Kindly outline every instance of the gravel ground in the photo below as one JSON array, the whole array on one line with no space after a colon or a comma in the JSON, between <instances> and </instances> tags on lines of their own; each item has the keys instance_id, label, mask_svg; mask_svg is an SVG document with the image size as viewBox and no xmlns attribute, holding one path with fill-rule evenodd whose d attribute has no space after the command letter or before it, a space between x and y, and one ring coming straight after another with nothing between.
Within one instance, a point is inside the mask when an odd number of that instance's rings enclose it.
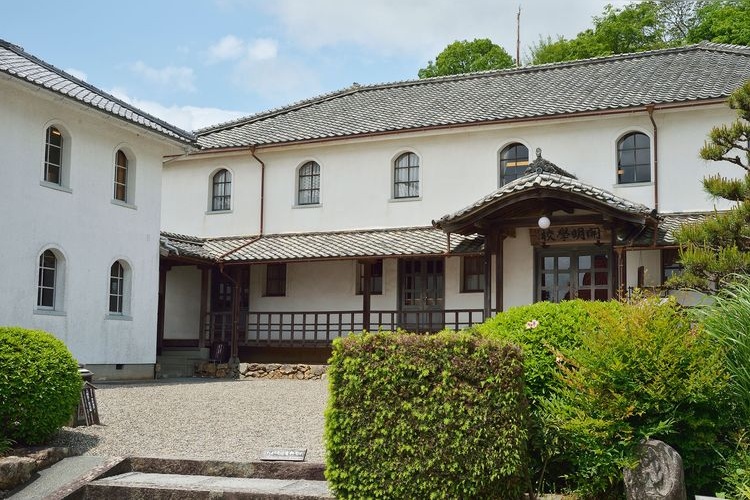
<instances>
[{"instance_id":1,"label":"gravel ground","mask_svg":"<svg viewBox=\"0 0 750 500\"><path fill-rule=\"evenodd\" d=\"M327 399L327 381L313 380L261 380L223 381L196 379L184 379L179 381L118 384L97 384L96 396L102 426L63 428L51 445L71 447L75 453L89 455L208 459L235 461L256 461L263 449L275 447L292 448L308 448L306 462L323 462L323 414Z\"/></svg>"}]
</instances>

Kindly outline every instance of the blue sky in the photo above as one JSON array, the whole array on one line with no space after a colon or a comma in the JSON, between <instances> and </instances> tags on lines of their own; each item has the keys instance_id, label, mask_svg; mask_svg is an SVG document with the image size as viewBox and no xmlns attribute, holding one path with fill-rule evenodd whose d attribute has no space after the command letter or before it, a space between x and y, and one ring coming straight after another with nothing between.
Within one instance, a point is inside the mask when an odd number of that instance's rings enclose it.
<instances>
[{"instance_id":1,"label":"blue sky","mask_svg":"<svg viewBox=\"0 0 750 500\"><path fill-rule=\"evenodd\" d=\"M37 0L4 2L0 22L0 38L23 47L28 52L171 123L190 130L261 111L349 86L354 82L365 84L411 79L451 41L488 37L514 55L516 11L521 4L521 36L522 58L530 44L547 35L572 36L591 25L591 16L600 14L605 4L623 5L625 1L587 0L228 0L132 0L116 3L105 0L70 0L66 2Z\"/></svg>"}]
</instances>

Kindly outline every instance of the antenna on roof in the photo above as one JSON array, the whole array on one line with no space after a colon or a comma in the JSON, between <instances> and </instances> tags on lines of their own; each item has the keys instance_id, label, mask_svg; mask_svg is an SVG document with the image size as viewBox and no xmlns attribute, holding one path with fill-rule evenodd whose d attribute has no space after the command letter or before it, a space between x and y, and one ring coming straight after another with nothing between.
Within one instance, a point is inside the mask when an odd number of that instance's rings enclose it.
<instances>
[{"instance_id":1,"label":"antenna on roof","mask_svg":"<svg viewBox=\"0 0 750 500\"><path fill-rule=\"evenodd\" d=\"M517 23L516 58L516 66L520 68L520 24L521 10L521 6L519 3L517 14Z\"/></svg>"}]
</instances>

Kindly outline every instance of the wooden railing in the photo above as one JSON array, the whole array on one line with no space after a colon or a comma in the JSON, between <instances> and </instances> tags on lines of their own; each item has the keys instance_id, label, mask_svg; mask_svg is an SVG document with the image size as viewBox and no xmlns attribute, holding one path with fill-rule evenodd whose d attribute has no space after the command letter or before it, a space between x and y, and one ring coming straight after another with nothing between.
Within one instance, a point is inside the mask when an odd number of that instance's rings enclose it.
<instances>
[{"instance_id":1,"label":"wooden railing","mask_svg":"<svg viewBox=\"0 0 750 500\"><path fill-rule=\"evenodd\" d=\"M346 336L351 332L359 332L365 329L364 315L363 311L307 311L265 312L241 311L238 320L238 346L307 347L321 347L329 345L334 338ZM438 311L371 311L369 317L369 331L403 329L409 331L422 333L435 332L445 328L458 330L484 321L483 309L454 309ZM214 312L207 315L203 335L206 345L216 342L231 342L232 322L231 312Z\"/></svg>"}]
</instances>

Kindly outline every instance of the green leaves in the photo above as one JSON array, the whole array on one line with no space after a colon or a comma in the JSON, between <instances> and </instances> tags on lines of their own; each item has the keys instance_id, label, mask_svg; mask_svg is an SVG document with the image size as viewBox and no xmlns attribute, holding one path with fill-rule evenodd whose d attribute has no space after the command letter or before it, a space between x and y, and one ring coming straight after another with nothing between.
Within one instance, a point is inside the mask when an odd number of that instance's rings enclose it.
<instances>
[{"instance_id":1,"label":"green leaves","mask_svg":"<svg viewBox=\"0 0 750 500\"><path fill-rule=\"evenodd\" d=\"M456 41L450 44L436 57L435 62L429 61L428 66L419 70L418 74L419 78L453 75L488 70L509 68L515 65L513 58L501 47L488 39L476 39L470 42L466 40L462 41Z\"/></svg>"},{"instance_id":2,"label":"green leaves","mask_svg":"<svg viewBox=\"0 0 750 500\"><path fill-rule=\"evenodd\" d=\"M519 498L525 485L526 463L526 406L523 394L522 361L520 350L512 345L466 333L445 332L431 336L384 332L351 336L335 344L329 370L331 389L326 419L327 477L338 498Z\"/></svg>"}]
</instances>

